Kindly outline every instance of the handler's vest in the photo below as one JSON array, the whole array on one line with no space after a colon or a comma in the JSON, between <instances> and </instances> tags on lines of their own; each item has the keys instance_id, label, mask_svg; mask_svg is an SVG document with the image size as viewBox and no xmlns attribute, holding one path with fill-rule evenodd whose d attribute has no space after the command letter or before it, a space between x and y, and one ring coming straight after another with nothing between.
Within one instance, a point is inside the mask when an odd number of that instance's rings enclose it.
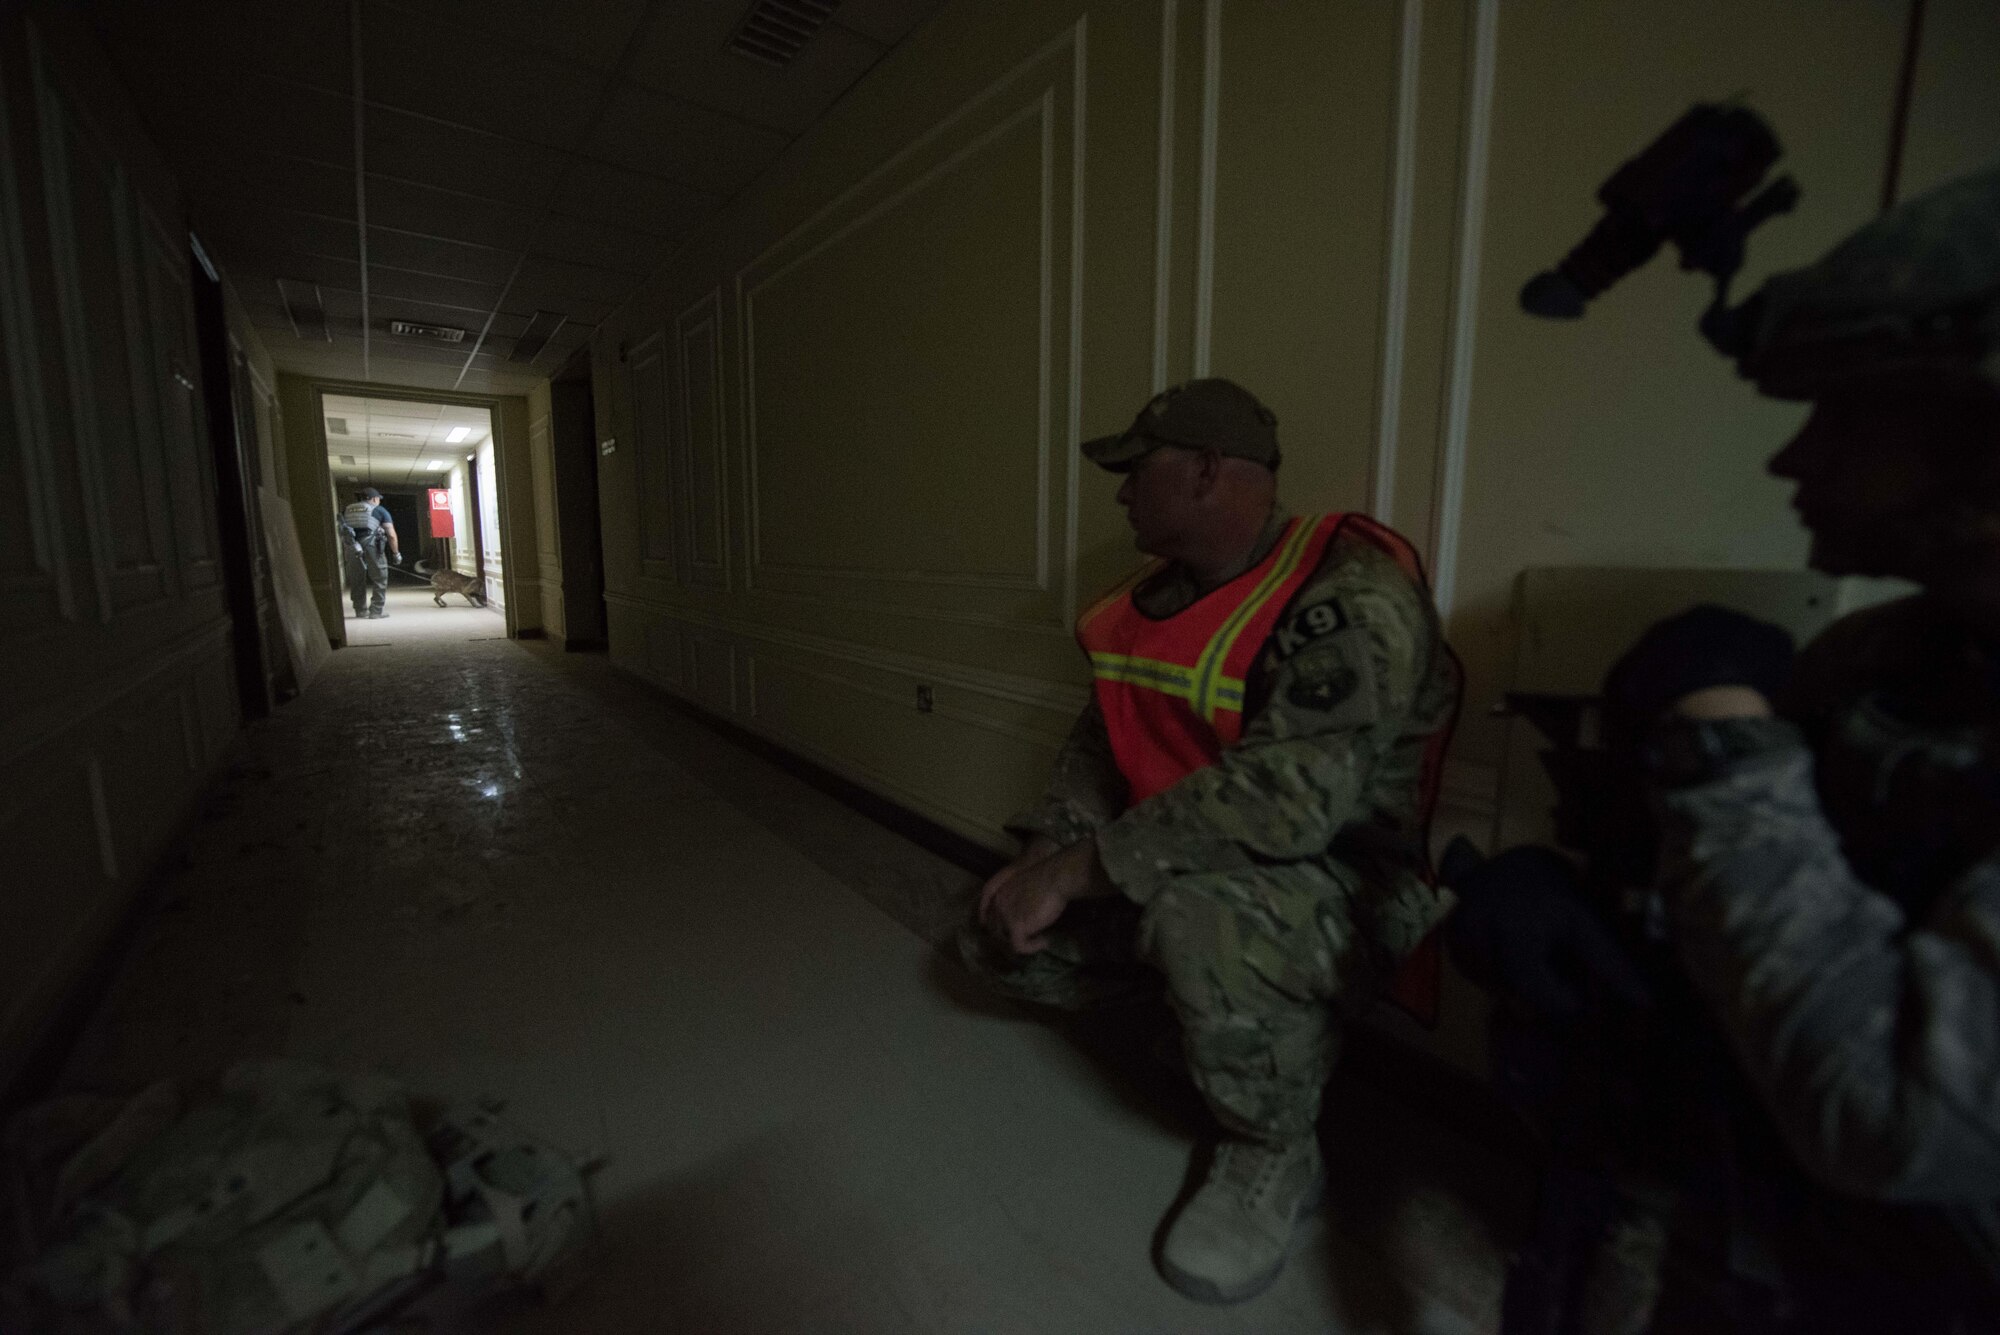
<instances>
[{"instance_id":1,"label":"handler's vest","mask_svg":"<svg viewBox=\"0 0 2000 1335\"><path fill-rule=\"evenodd\" d=\"M380 523L374 512L376 507L374 503L357 501L346 505L341 516L341 522L356 541L364 543L381 536Z\"/></svg>"},{"instance_id":2,"label":"handler's vest","mask_svg":"<svg viewBox=\"0 0 2000 1335\"><path fill-rule=\"evenodd\" d=\"M1153 561L1088 608L1079 619L1075 633L1091 664L1112 750L1134 805L1167 789L1189 774L1216 761L1241 736L1247 678L1294 597L1317 572L1328 545L1345 528L1387 552L1421 588L1426 585L1417 553L1402 536L1358 513L1292 519L1276 546L1260 563L1165 619L1146 616L1135 603L1134 590L1164 565ZM1406 962L1391 997L1427 1023L1435 1018L1440 964L1433 933ZM1428 879L1428 830L1450 727L1446 725L1427 744L1420 780L1419 812L1425 835Z\"/></svg>"}]
</instances>

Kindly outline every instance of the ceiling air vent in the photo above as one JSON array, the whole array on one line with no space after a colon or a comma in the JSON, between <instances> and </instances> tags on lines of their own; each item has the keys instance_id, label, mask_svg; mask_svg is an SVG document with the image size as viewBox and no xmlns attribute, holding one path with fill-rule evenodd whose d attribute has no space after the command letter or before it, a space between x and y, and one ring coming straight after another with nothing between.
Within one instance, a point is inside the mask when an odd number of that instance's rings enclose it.
<instances>
[{"instance_id":1,"label":"ceiling air vent","mask_svg":"<svg viewBox=\"0 0 2000 1335\"><path fill-rule=\"evenodd\" d=\"M559 313L538 310L516 341L508 360L517 363L531 363L545 347L550 339L565 322L566 317Z\"/></svg>"},{"instance_id":2,"label":"ceiling air vent","mask_svg":"<svg viewBox=\"0 0 2000 1335\"><path fill-rule=\"evenodd\" d=\"M346 465L354 465L357 461L357 457L352 455L339 455L338 461Z\"/></svg>"},{"instance_id":3,"label":"ceiling air vent","mask_svg":"<svg viewBox=\"0 0 2000 1335\"><path fill-rule=\"evenodd\" d=\"M304 340L331 343L332 339L327 320L323 298L317 286L309 281L278 279L276 283L283 306L296 337Z\"/></svg>"},{"instance_id":4,"label":"ceiling air vent","mask_svg":"<svg viewBox=\"0 0 2000 1335\"><path fill-rule=\"evenodd\" d=\"M326 420L329 434L345 436L350 434L347 420L343 417L334 417L328 416Z\"/></svg>"},{"instance_id":5,"label":"ceiling air vent","mask_svg":"<svg viewBox=\"0 0 2000 1335\"><path fill-rule=\"evenodd\" d=\"M756 0L727 44L730 50L742 56L775 66L789 65L831 17L839 5L839 0Z\"/></svg>"},{"instance_id":6,"label":"ceiling air vent","mask_svg":"<svg viewBox=\"0 0 2000 1335\"><path fill-rule=\"evenodd\" d=\"M460 343L465 336L466 330L461 328L426 324L401 320L392 320L389 324L389 332L398 336L418 338L451 343Z\"/></svg>"}]
</instances>

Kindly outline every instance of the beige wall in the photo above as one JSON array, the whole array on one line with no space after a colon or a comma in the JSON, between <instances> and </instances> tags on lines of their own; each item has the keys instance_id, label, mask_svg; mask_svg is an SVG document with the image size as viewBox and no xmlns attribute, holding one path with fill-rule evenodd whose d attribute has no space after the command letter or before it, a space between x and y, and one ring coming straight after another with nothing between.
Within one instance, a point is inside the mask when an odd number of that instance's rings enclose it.
<instances>
[{"instance_id":1,"label":"beige wall","mask_svg":"<svg viewBox=\"0 0 2000 1335\"><path fill-rule=\"evenodd\" d=\"M1455 789L1488 792L1498 740L1482 713L1504 685L1515 578L1534 565L1798 565L1804 552L1780 487L1757 471L1799 414L1751 395L1694 332L1706 291L1663 259L1614 290L1574 326L1531 321L1514 304L1522 280L1558 259L1593 223L1600 180L1694 101L1746 89L1782 131L1806 204L1758 237L1748 278L1808 258L1868 216L1881 189L1905 0L1689 0L1665 23L1650 6L1560 0L1309 3L962 3L943 8L603 328L594 348L606 554L613 657L622 664L984 840L1040 782L1086 682L1066 628L1078 602L1133 561L1108 478L1075 466L1075 441L1121 425L1155 386L1209 370L1249 382L1280 414L1287 496L1296 509L1376 508L1430 554L1472 677ZM1992 113L1992 87L1956 37L1925 57L1910 179L1969 164L1967 118ZM1978 0L1949 0L1939 23L1981 29ZM919 685L935 689L935 712L915 708Z\"/></svg>"},{"instance_id":2,"label":"beige wall","mask_svg":"<svg viewBox=\"0 0 2000 1335\"><path fill-rule=\"evenodd\" d=\"M195 343L185 217L177 190L88 35L61 14L39 14L31 24L13 8L0 24L0 367L6 402L0 413L0 727L0 838L11 851L0 885L0 1095L4 1093L54 1008L104 942L167 840L173 836L240 721L214 519L216 500ZM268 388L270 363L237 306L230 309L232 335Z\"/></svg>"},{"instance_id":3,"label":"beige wall","mask_svg":"<svg viewBox=\"0 0 2000 1335\"><path fill-rule=\"evenodd\" d=\"M1558 260L1598 217L1593 191L1610 171L1696 98L1749 89L1787 148L1784 164L1806 191L1799 210L1759 231L1736 295L1747 294L1766 272L1808 261L1874 213L1881 190L1906 13L1901 0L1705 0L1677 5L1672 23L1637 21L1639 6L1542 2L1502 7L1464 435L1464 484L1456 556L1450 567L1450 632L1471 674L1458 758L1470 765L1491 763L1499 741L1486 712L1504 684L1514 639L1512 592L1520 570L1544 565L1799 567L1806 543L1787 507L1788 487L1762 474L1762 463L1802 420L1800 407L1758 398L1694 331L1710 292L1665 256L1616 286L1576 323L1539 321L1520 312L1515 297L1525 278Z\"/></svg>"}]
</instances>

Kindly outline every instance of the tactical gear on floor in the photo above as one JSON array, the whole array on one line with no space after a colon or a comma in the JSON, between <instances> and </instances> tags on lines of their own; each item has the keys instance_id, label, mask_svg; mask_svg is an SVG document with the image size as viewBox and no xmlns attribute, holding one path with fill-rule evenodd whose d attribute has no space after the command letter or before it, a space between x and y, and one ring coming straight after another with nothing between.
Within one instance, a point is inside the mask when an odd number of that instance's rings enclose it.
<instances>
[{"instance_id":1,"label":"tactical gear on floor","mask_svg":"<svg viewBox=\"0 0 2000 1335\"><path fill-rule=\"evenodd\" d=\"M186 1100L164 1081L128 1101L71 1095L23 1112L7 1126L6 1149L17 1215L8 1236L22 1239L27 1254L10 1260L0 1291L0 1329L61 1333L145 1331L157 1335L247 1335L310 1329L318 1335L366 1330L442 1284L471 1290L499 1283L548 1285L590 1229L589 1202L579 1172L559 1154L475 1109L437 1117L427 1143L403 1091L383 1077L331 1073L303 1063L276 1060L238 1064L208 1094Z\"/></svg>"}]
</instances>

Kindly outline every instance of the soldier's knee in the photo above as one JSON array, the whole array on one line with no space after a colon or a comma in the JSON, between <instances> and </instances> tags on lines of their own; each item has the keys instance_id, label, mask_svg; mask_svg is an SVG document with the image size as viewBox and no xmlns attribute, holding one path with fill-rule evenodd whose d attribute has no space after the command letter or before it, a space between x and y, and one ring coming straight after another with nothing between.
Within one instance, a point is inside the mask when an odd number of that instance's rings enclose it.
<instances>
[{"instance_id":1,"label":"soldier's knee","mask_svg":"<svg viewBox=\"0 0 2000 1335\"><path fill-rule=\"evenodd\" d=\"M1238 876L1198 876L1176 880L1161 890L1147 906L1140 938L1141 957L1167 977L1171 989L1187 1006L1222 1005L1260 1009L1316 1002L1330 995L1335 971L1331 938L1341 934L1328 928L1312 896L1289 886Z\"/></svg>"},{"instance_id":2,"label":"soldier's knee","mask_svg":"<svg viewBox=\"0 0 2000 1335\"><path fill-rule=\"evenodd\" d=\"M1198 966L1219 952L1226 925L1224 921L1227 912L1219 900L1196 881L1173 881L1161 889L1145 906L1140 919L1139 952L1145 961L1164 972L1172 973L1176 967Z\"/></svg>"}]
</instances>

